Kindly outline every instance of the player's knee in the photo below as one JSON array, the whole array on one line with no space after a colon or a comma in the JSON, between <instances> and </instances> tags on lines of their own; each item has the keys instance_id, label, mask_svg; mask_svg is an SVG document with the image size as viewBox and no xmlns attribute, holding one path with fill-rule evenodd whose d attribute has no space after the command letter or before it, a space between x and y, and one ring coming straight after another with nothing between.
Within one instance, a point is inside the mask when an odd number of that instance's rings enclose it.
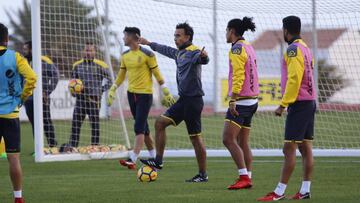
<instances>
[{"instance_id":1,"label":"player's knee","mask_svg":"<svg viewBox=\"0 0 360 203\"><path fill-rule=\"evenodd\" d=\"M241 140L238 142L240 147L243 149L248 149L249 147L248 143L246 141L242 140Z\"/></svg>"},{"instance_id":2,"label":"player's knee","mask_svg":"<svg viewBox=\"0 0 360 203\"><path fill-rule=\"evenodd\" d=\"M298 148L303 158L304 157L311 156L312 153L311 152L312 148L311 150L311 147L308 146L306 142L304 142L298 146Z\"/></svg>"},{"instance_id":3,"label":"player's knee","mask_svg":"<svg viewBox=\"0 0 360 203\"><path fill-rule=\"evenodd\" d=\"M190 136L190 139L193 145L194 146L198 148L198 149L205 150L205 146L202 140L201 136L197 135L195 136Z\"/></svg>"},{"instance_id":4,"label":"player's knee","mask_svg":"<svg viewBox=\"0 0 360 203\"><path fill-rule=\"evenodd\" d=\"M284 153L285 157L290 156L292 156L296 154L296 147L295 149L292 143L286 143L283 148L283 155Z\"/></svg>"},{"instance_id":5,"label":"player's knee","mask_svg":"<svg viewBox=\"0 0 360 203\"><path fill-rule=\"evenodd\" d=\"M7 153L7 158L10 165L15 165L20 163L19 154L17 153L9 153L8 155Z\"/></svg>"},{"instance_id":6,"label":"player's knee","mask_svg":"<svg viewBox=\"0 0 360 203\"><path fill-rule=\"evenodd\" d=\"M225 146L230 146L234 144L236 142L234 140L229 137L231 136L225 136L227 135L223 136L223 140L222 141Z\"/></svg>"},{"instance_id":7,"label":"player's knee","mask_svg":"<svg viewBox=\"0 0 360 203\"><path fill-rule=\"evenodd\" d=\"M223 145L228 146L229 144L229 143L228 139L224 138L223 137L222 143L223 141Z\"/></svg>"},{"instance_id":8,"label":"player's knee","mask_svg":"<svg viewBox=\"0 0 360 203\"><path fill-rule=\"evenodd\" d=\"M298 147L299 151L300 152L302 156L306 155L306 150L305 150L303 145L300 144Z\"/></svg>"},{"instance_id":9,"label":"player's knee","mask_svg":"<svg viewBox=\"0 0 360 203\"><path fill-rule=\"evenodd\" d=\"M166 127L166 123L162 118L158 118L155 123L155 129L158 130L164 130Z\"/></svg>"}]
</instances>

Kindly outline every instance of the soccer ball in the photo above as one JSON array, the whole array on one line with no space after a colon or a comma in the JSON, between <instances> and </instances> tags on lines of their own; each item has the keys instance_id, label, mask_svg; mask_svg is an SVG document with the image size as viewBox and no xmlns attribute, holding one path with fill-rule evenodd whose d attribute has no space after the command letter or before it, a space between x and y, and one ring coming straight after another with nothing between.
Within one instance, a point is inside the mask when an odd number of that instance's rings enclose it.
<instances>
[{"instance_id":1,"label":"soccer ball","mask_svg":"<svg viewBox=\"0 0 360 203\"><path fill-rule=\"evenodd\" d=\"M56 154L59 154L59 149L56 147L51 147L49 148L44 148L44 154L49 155L50 154L54 154L52 155Z\"/></svg>"},{"instance_id":2,"label":"soccer ball","mask_svg":"<svg viewBox=\"0 0 360 203\"><path fill-rule=\"evenodd\" d=\"M78 153L78 152L77 148L73 147L70 145L66 143L65 143L61 145L59 149L59 153Z\"/></svg>"},{"instance_id":3,"label":"soccer ball","mask_svg":"<svg viewBox=\"0 0 360 203\"><path fill-rule=\"evenodd\" d=\"M110 151L110 147L105 145L103 146L99 146L99 151L102 152L109 152Z\"/></svg>"},{"instance_id":4,"label":"soccer ball","mask_svg":"<svg viewBox=\"0 0 360 203\"><path fill-rule=\"evenodd\" d=\"M79 79L71 79L69 82L69 83L68 87L71 93L71 94L75 95L73 94L79 94L83 91L84 87L82 81Z\"/></svg>"},{"instance_id":5,"label":"soccer ball","mask_svg":"<svg viewBox=\"0 0 360 203\"><path fill-rule=\"evenodd\" d=\"M157 171L154 169L148 166L142 166L138 171L137 175L138 179L142 182L148 182L155 181L157 177Z\"/></svg>"},{"instance_id":6,"label":"soccer ball","mask_svg":"<svg viewBox=\"0 0 360 203\"><path fill-rule=\"evenodd\" d=\"M109 146L111 151L113 152L122 151L127 151L128 149L123 145L118 145L114 144Z\"/></svg>"},{"instance_id":7,"label":"soccer ball","mask_svg":"<svg viewBox=\"0 0 360 203\"><path fill-rule=\"evenodd\" d=\"M87 147L83 146L82 147L78 147L78 149L79 153L83 154L87 154L88 152Z\"/></svg>"}]
</instances>

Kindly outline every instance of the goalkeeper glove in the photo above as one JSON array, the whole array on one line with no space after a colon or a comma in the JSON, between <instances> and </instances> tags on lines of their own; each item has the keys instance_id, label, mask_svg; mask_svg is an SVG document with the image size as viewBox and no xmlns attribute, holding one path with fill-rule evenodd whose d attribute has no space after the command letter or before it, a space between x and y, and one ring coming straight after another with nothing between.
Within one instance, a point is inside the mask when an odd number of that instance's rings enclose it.
<instances>
[{"instance_id":1,"label":"goalkeeper glove","mask_svg":"<svg viewBox=\"0 0 360 203\"><path fill-rule=\"evenodd\" d=\"M168 107L169 107L175 103L175 100L169 91L170 90L166 87L164 87L162 88L163 96L162 100L161 102L163 106Z\"/></svg>"},{"instance_id":2,"label":"goalkeeper glove","mask_svg":"<svg viewBox=\"0 0 360 203\"><path fill-rule=\"evenodd\" d=\"M109 90L108 94L107 103L108 106L111 106L113 101L114 100L116 96L116 92L117 86L116 84L113 84Z\"/></svg>"}]
</instances>

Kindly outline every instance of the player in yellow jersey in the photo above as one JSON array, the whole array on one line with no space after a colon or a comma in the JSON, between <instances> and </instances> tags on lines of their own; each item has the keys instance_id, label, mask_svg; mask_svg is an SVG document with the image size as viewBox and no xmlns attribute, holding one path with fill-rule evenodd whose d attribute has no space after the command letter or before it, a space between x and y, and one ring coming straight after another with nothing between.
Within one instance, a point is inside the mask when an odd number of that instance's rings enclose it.
<instances>
[{"instance_id":1,"label":"player in yellow jersey","mask_svg":"<svg viewBox=\"0 0 360 203\"><path fill-rule=\"evenodd\" d=\"M285 199L285 192L291 176L294 170L296 163L296 150L298 149L302 157L303 171L303 179L300 190L293 196L289 198L293 200L311 199L310 188L314 162L312 148L312 141L314 138L314 128L316 105L316 90L314 85L313 58L310 49L302 39L300 35L301 31L301 19L296 16L288 16L283 19L283 28L284 40L289 45L282 61L281 78L282 99L279 106L275 111L275 115L280 116L287 107L287 114L285 124L284 143L283 147L284 159L280 180L274 191L257 200L267 202Z\"/></svg>"},{"instance_id":2,"label":"player in yellow jersey","mask_svg":"<svg viewBox=\"0 0 360 203\"><path fill-rule=\"evenodd\" d=\"M20 133L19 110L19 106L31 95L36 83L36 75L28 63L26 59L17 52L6 48L9 40L8 33L8 28L4 25L0 23L0 139L4 138L7 157L10 166L9 168L11 181L13 186L15 203L22 203L25 201L22 197L22 171L20 161Z\"/></svg>"},{"instance_id":3,"label":"player in yellow jersey","mask_svg":"<svg viewBox=\"0 0 360 203\"><path fill-rule=\"evenodd\" d=\"M163 105L168 107L176 102L165 85L163 77L160 72L155 56L153 52L140 46L138 43L138 39L140 35L140 29L133 27L125 27L124 32L124 44L130 48L130 49L124 52L121 57L121 61L120 70L114 83L110 89L108 96L108 105L111 105L115 97L117 88L121 85L125 78L126 74L128 75L128 100L132 114L135 120L134 129L136 137L133 151L130 152L130 158L127 160L120 160L121 165L126 166L130 169L136 169L136 161L141 150L143 147L144 141L151 157L155 157L155 152L152 139L150 135L149 126L147 120L152 103L152 87L153 89L152 75L154 75L162 90L164 96L162 101Z\"/></svg>"}]
</instances>

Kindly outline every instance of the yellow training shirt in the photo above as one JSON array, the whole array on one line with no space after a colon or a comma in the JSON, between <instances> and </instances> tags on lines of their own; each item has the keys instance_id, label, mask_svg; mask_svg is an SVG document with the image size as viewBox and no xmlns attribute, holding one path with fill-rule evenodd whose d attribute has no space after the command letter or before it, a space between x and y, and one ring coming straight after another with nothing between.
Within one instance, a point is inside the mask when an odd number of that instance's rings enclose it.
<instances>
[{"instance_id":1,"label":"yellow training shirt","mask_svg":"<svg viewBox=\"0 0 360 203\"><path fill-rule=\"evenodd\" d=\"M152 75L154 75L160 85L164 83L164 80L160 72L154 53L151 51L140 46L138 50L130 50L126 51L122 54L121 61L120 70L117 76L115 83L119 87L125 79L126 72L128 76L128 91L133 93L146 94L152 94L152 86L153 88L152 79Z\"/></svg>"},{"instance_id":2,"label":"yellow training shirt","mask_svg":"<svg viewBox=\"0 0 360 203\"><path fill-rule=\"evenodd\" d=\"M295 102L298 96L299 91L301 84L304 72L304 57L302 52L299 47L296 47L296 50L293 50L295 52L291 52L292 50L295 47L289 47L287 51L284 55L284 60L286 64L287 68L287 75L286 88L283 95L280 106L286 107L290 104ZM296 42L302 44L307 47L307 46L302 39L298 39L293 42ZM297 54L292 54L295 53Z\"/></svg>"}]
</instances>

